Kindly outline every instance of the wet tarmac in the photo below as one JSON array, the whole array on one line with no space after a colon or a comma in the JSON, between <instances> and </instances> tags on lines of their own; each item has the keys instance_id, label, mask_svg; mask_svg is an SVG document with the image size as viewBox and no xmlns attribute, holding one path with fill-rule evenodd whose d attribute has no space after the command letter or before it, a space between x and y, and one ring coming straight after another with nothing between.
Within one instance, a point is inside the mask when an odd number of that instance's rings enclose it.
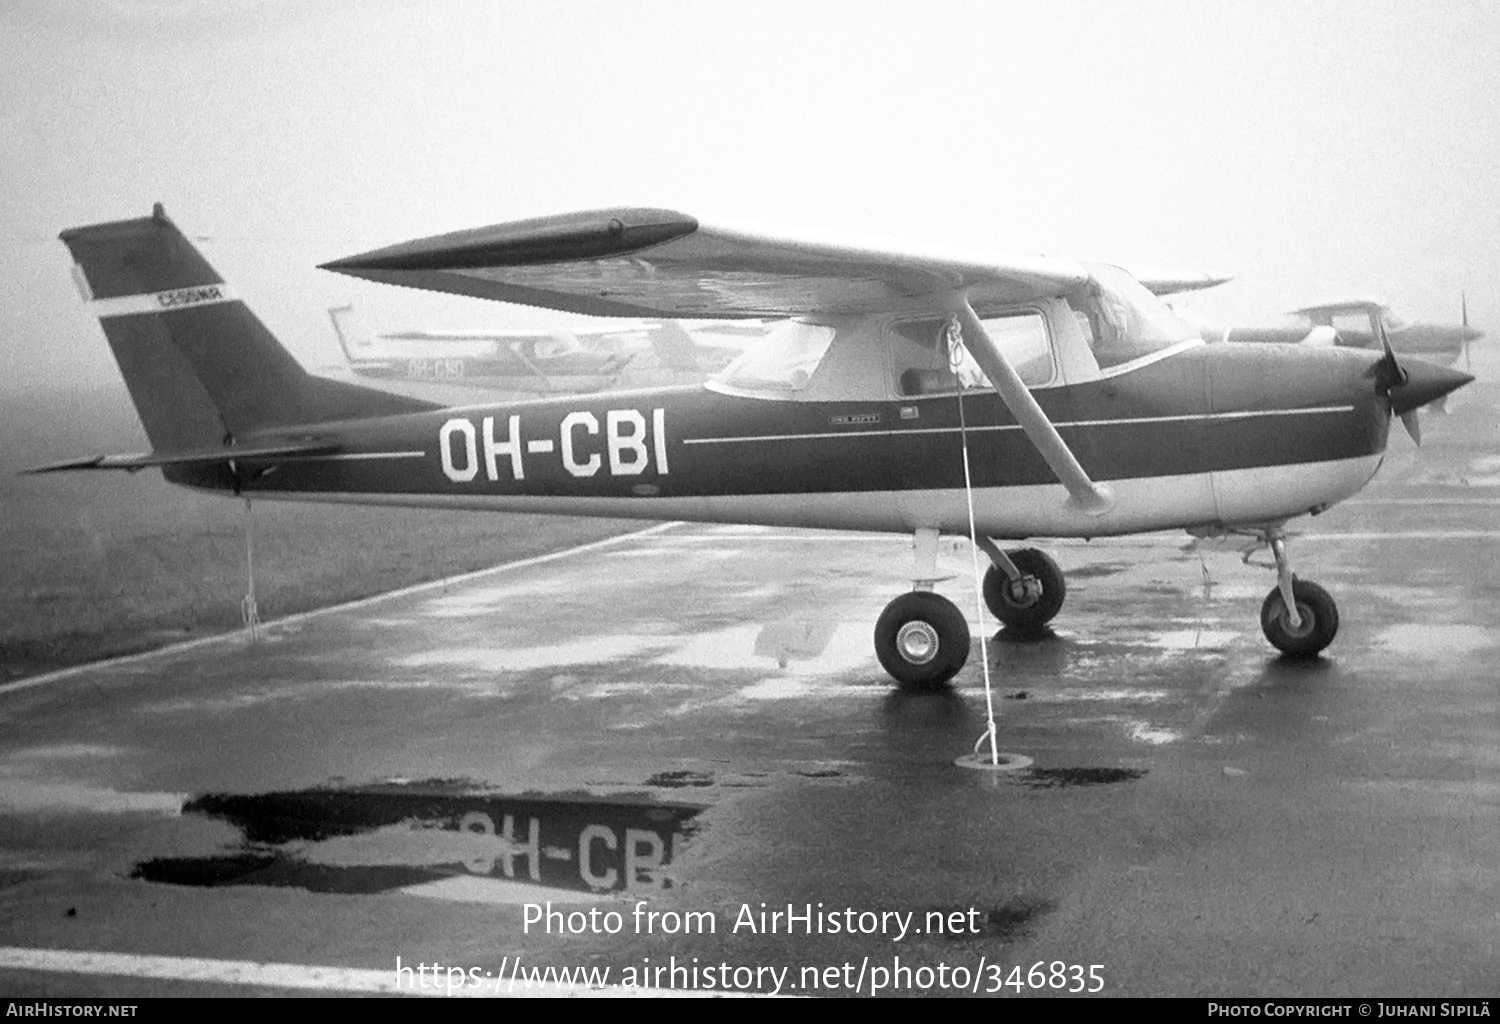
<instances>
[{"instance_id":1,"label":"wet tarmac","mask_svg":"<svg viewBox=\"0 0 1500 1024\"><path fill-rule=\"evenodd\" d=\"M1488 373L1425 422L1422 451L1397 430L1381 476L1354 501L1302 524L1290 550L1300 575L1324 585L1340 603L1341 632L1325 658L1302 663L1275 658L1257 623L1273 574L1241 563L1236 549L1167 534L1053 548L1069 577L1069 601L1046 637L988 636L1001 748L1031 761L1006 773L956 768L985 730L985 703L966 546L944 543L945 584L975 625L975 653L951 692L913 698L893 692L870 647L874 619L905 585L909 538L680 525L469 580L273 625L256 645L235 638L9 686L0 695L0 980L4 994L130 995L383 990L443 991L462 968L465 987L525 995L535 969L608 970L610 982L647 990L1034 995L1097 989L1116 995L1494 996L1500 968L1500 396Z\"/></svg>"}]
</instances>

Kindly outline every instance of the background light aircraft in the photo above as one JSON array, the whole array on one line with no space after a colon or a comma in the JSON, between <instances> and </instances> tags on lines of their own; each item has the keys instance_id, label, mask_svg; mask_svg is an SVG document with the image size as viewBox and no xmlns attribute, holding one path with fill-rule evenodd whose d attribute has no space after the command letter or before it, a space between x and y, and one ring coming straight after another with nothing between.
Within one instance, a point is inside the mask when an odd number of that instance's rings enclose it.
<instances>
[{"instance_id":1,"label":"background light aircraft","mask_svg":"<svg viewBox=\"0 0 1500 1024\"><path fill-rule=\"evenodd\" d=\"M845 246L713 226L672 210L620 208L541 218L412 241L325 265L363 278L594 315L785 320L753 351L706 385L449 408L306 374L157 207L150 217L73 229L62 233L154 447L150 454L85 457L38 470L159 467L178 484L243 496L906 532L915 536L914 589L889 602L874 627L877 657L904 687L940 686L965 664L971 641L964 614L932 589L940 533L969 534L992 561L982 587L990 612L1014 630L1037 630L1061 610L1066 584L1056 564L1037 548L1002 549L1000 542L1036 537L1094 537L1182 527L1198 535L1242 533L1271 548L1278 574L1259 616L1268 640L1287 654L1315 655L1335 638L1339 613L1325 590L1293 575L1283 525L1357 493L1381 464L1391 420L1470 381L1468 375L1393 354L1327 347L1208 345L1124 270L1052 259L999 259Z\"/></svg>"},{"instance_id":2,"label":"background light aircraft","mask_svg":"<svg viewBox=\"0 0 1500 1024\"><path fill-rule=\"evenodd\" d=\"M569 393L594 391L613 386L641 348L646 335L659 329L656 324L575 330L412 330L371 336L357 326L351 305L328 309L334 330L352 373L376 379L467 385L502 390Z\"/></svg>"},{"instance_id":3,"label":"background light aircraft","mask_svg":"<svg viewBox=\"0 0 1500 1024\"><path fill-rule=\"evenodd\" d=\"M699 382L739 357L768 331L768 325L760 322L701 322L688 326L674 320L639 320L607 326L540 331L524 330L411 330L371 336L358 325L352 305L327 310L349 369L358 376L394 381L458 384L504 391L547 393L583 393L615 386L632 387Z\"/></svg>"},{"instance_id":4,"label":"background light aircraft","mask_svg":"<svg viewBox=\"0 0 1500 1024\"><path fill-rule=\"evenodd\" d=\"M1388 338L1392 348L1400 355L1414 355L1452 365L1472 341L1482 338L1484 333L1469 326L1466 300L1462 301L1461 324L1446 324L1404 321L1395 316L1387 305L1375 299L1353 299L1304 307L1291 314L1305 319L1305 325L1242 327L1224 327L1182 314L1197 327L1204 340L1293 344L1329 344L1373 350L1381 349L1381 333Z\"/></svg>"},{"instance_id":5,"label":"background light aircraft","mask_svg":"<svg viewBox=\"0 0 1500 1024\"><path fill-rule=\"evenodd\" d=\"M674 320L666 320L651 336L652 349L656 366L660 369L684 375L701 377L722 370L752 347L769 332L771 325L760 321L696 323L690 326Z\"/></svg>"}]
</instances>

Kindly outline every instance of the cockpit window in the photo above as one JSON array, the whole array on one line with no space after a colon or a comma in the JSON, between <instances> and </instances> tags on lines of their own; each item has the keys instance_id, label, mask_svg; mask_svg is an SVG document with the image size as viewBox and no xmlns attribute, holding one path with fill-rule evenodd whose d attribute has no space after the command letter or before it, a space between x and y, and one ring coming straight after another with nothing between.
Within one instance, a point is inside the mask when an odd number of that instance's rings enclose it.
<instances>
[{"instance_id":1,"label":"cockpit window","mask_svg":"<svg viewBox=\"0 0 1500 1024\"><path fill-rule=\"evenodd\" d=\"M757 344L730 363L715 379L718 383L737 390L781 394L800 392L804 389L833 341L835 332L833 327L791 320L779 323Z\"/></svg>"},{"instance_id":2,"label":"cockpit window","mask_svg":"<svg viewBox=\"0 0 1500 1024\"><path fill-rule=\"evenodd\" d=\"M1197 339L1199 335L1126 271L1109 265L1089 264L1090 278L1084 285L1064 298L1070 308L1101 369L1125 363L1176 344Z\"/></svg>"},{"instance_id":3,"label":"cockpit window","mask_svg":"<svg viewBox=\"0 0 1500 1024\"><path fill-rule=\"evenodd\" d=\"M950 393L963 389L991 387L990 382L963 344L950 345L946 319L924 319L898 322L892 325L893 361L899 393L904 396ZM981 320L986 332L1000 349L1025 384L1035 387L1050 382L1054 374L1052 352L1044 317L1035 311Z\"/></svg>"}]
</instances>

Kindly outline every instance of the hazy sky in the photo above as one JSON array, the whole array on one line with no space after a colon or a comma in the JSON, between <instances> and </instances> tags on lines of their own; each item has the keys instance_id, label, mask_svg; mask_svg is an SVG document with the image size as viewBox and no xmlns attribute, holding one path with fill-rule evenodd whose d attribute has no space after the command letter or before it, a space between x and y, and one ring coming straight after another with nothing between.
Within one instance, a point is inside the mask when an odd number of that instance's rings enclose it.
<instances>
[{"instance_id":1,"label":"hazy sky","mask_svg":"<svg viewBox=\"0 0 1500 1024\"><path fill-rule=\"evenodd\" d=\"M1193 301L1195 311L1231 322L1275 321L1285 309L1354 291L1384 295L1405 316L1456 320L1461 288L1477 325L1500 331L1500 4L1489 2L1186 3L688 2L173 0L9 0L0 6L0 341L10 386L118 379L101 333L74 291L60 229L146 213L157 199L266 322L311 367L338 359L325 308L353 301L373 328L533 325L560 319L534 310L365 284L314 269L322 261L416 236L614 203L671 206L696 215L991 252L1125 260L1237 274L1236 282Z\"/></svg>"}]
</instances>

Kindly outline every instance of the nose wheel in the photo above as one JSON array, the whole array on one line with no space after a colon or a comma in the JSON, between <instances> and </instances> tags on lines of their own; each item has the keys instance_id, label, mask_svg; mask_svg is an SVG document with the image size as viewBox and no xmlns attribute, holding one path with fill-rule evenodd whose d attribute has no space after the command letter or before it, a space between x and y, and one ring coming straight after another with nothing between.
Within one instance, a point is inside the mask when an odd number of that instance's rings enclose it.
<instances>
[{"instance_id":1,"label":"nose wheel","mask_svg":"<svg viewBox=\"0 0 1500 1024\"><path fill-rule=\"evenodd\" d=\"M1295 657L1314 657L1325 649L1335 638L1339 624L1338 609L1331 595L1317 584L1299 579L1293 574L1287 553L1285 537L1277 525L1264 529L1257 537L1257 543L1245 552L1244 561L1252 565L1251 557L1262 544L1269 547L1274 557L1278 580L1277 586L1270 591L1262 605L1260 619L1263 632L1272 645L1287 655Z\"/></svg>"},{"instance_id":2,"label":"nose wheel","mask_svg":"<svg viewBox=\"0 0 1500 1024\"><path fill-rule=\"evenodd\" d=\"M1337 632L1339 620L1336 604L1326 590L1316 584L1292 577L1293 606L1296 610L1295 622L1279 585L1268 594L1261 608L1260 618L1263 632L1271 644L1289 656L1310 657L1317 655L1333 641Z\"/></svg>"}]
</instances>

